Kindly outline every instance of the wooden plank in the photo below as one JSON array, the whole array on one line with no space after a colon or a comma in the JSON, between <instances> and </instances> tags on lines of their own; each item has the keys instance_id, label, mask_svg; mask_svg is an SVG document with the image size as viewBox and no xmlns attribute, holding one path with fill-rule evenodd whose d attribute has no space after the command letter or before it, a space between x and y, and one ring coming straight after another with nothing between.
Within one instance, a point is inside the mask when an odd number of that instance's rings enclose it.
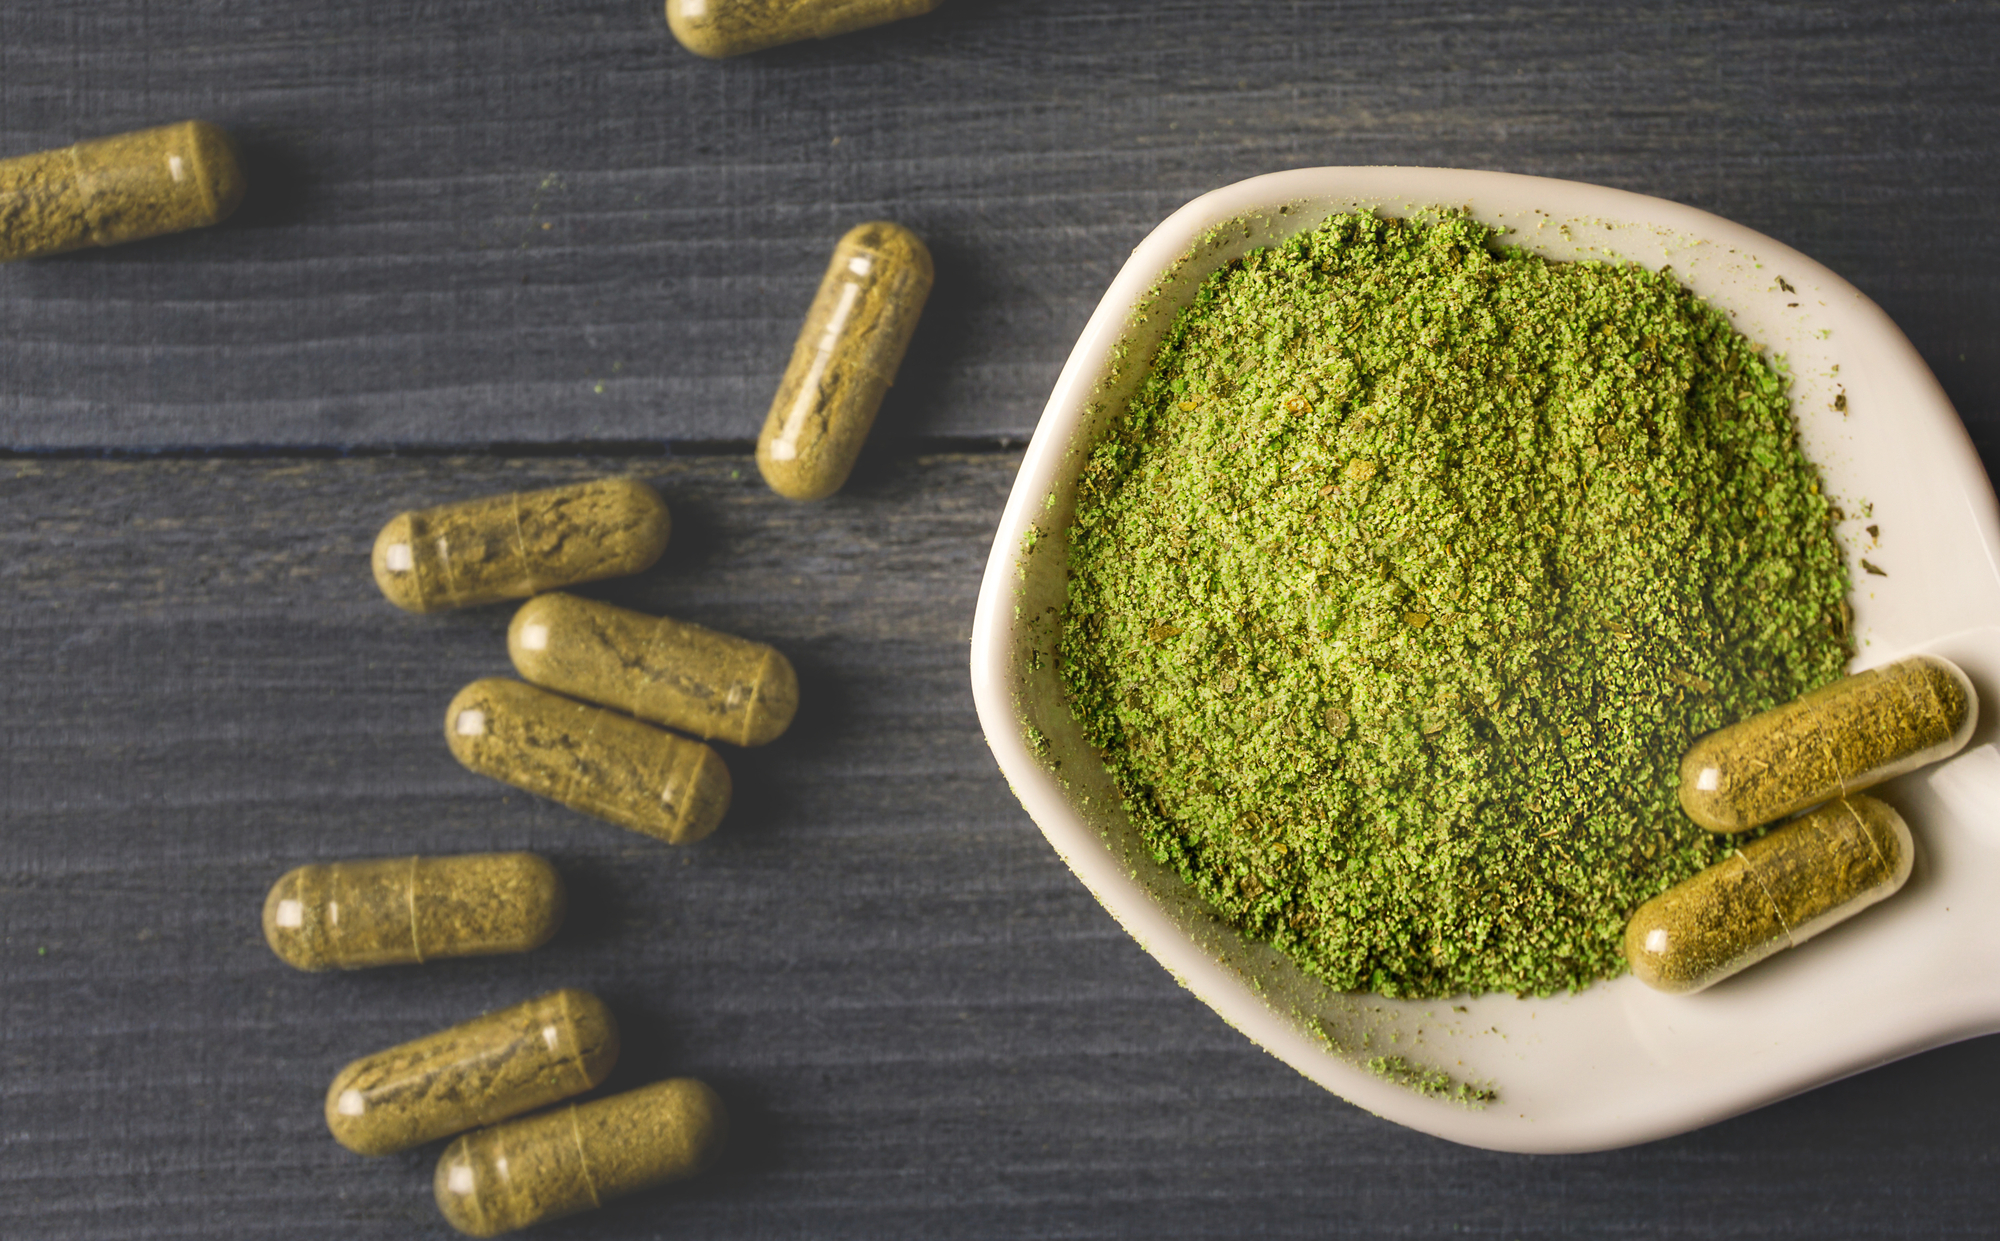
<instances>
[{"instance_id":1,"label":"wooden plank","mask_svg":"<svg viewBox=\"0 0 2000 1241\"><path fill-rule=\"evenodd\" d=\"M966 2L862 35L713 64L674 46L656 1L586 0L544 6L396 0L360 8L278 0L259 6L0 3L0 152L16 153L195 113L230 125L247 140L254 190L239 219L219 231L0 269L0 448L742 441L754 436L833 238L854 221L885 214L915 226L937 251L939 290L883 422L886 437L1025 437L1078 330L1132 244L1188 197L1248 175L1301 165L1395 163L1489 167L1600 182L1689 202L1771 233L1846 274L1902 322L1969 418L2000 410L2000 362L1989 328L2000 317L1999 2L1896 8L1865 0L1741 9L1556 3L1503 6L1085 0Z\"/></svg>"},{"instance_id":2,"label":"wooden plank","mask_svg":"<svg viewBox=\"0 0 2000 1241\"><path fill-rule=\"evenodd\" d=\"M1991 1228L2000 1042L1989 1039L1921 1057L1697 1133L1626 1153L1530 1160L1452 1147L1376 1120L1317 1090L1251 1045L1174 985L1086 896L1012 800L979 737L964 669L973 593L1017 453L880 460L854 490L818 507L770 496L745 458L430 458L0 462L0 900L0 1236L45 1238L445 1238L428 1191L437 1147L370 1162L334 1146L318 1115L325 1082L350 1058L557 985L597 988L626 1023L626 1053L610 1088L688 1072L714 1081L739 1119L734 1152L713 1178L636 1199L536 1236L1310 1237L1979 1236ZM799 662L807 702L795 730L765 750L728 753L741 797L711 841L674 851L473 777L453 764L439 734L444 703L465 680L505 672L505 607L419 619L396 612L374 593L365 556L378 524L401 507L629 471L657 481L678 517L672 550L656 570L591 592L775 642ZM284 868L320 857L534 847L557 861L576 897L570 926L534 955L327 976L292 973L263 947L256 919L265 888Z\"/></svg>"}]
</instances>

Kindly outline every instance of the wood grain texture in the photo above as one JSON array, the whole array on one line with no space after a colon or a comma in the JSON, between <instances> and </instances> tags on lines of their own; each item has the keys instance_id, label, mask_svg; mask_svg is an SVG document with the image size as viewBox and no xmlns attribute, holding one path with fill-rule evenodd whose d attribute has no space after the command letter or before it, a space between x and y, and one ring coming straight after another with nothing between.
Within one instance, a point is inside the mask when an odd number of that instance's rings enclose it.
<instances>
[{"instance_id":1,"label":"wood grain texture","mask_svg":"<svg viewBox=\"0 0 2000 1241\"><path fill-rule=\"evenodd\" d=\"M626 1024L625 1055L606 1090L685 1073L712 1080L737 1115L739 1141L718 1174L536 1232L554 1238L1295 1236L1543 1238L1987 1236L1995 1213L2000 1040L1938 1051L1684 1137L1609 1155L1533 1159L1460 1149L1377 1120L1318 1090L1230 1030L1139 951L1063 868L1009 794L979 736L964 668L974 589L1017 453L882 461L837 500L807 508L776 499L745 457L0 462L0 833L0 1234L12 1238L445 1238L428 1191L438 1146L370 1162L335 1146L319 1118L323 1087L349 1059L560 985L598 990ZM405 506L631 471L659 484L677 519L663 564L590 593L774 642L798 663L806 698L793 732L762 751L727 751L740 799L716 837L676 851L483 781L454 765L441 738L443 705L464 681L505 671L506 606L430 618L400 614L373 591L366 553L379 522ZM572 921L536 954L325 976L291 972L262 945L257 918L265 886L291 865L318 858L499 848L544 851L571 882Z\"/></svg>"},{"instance_id":2,"label":"wood grain texture","mask_svg":"<svg viewBox=\"0 0 2000 1241\"><path fill-rule=\"evenodd\" d=\"M253 194L236 221L211 232L0 269L0 448L741 441L754 437L833 239L857 220L889 215L922 233L937 254L938 290L882 424L884 436L1013 438L1029 432L1074 337L1132 244L1187 198L1248 175L1301 165L1399 163L1495 168L1599 182L1692 203L1776 236L1848 276L1903 324L1970 420L2000 410L2000 159L2000 3L1522 4L1170 0L953 0L929 16L826 42L712 64L674 45L654 0L495 5L461 0L330 5L281 0L56 5L0 0L0 153L23 152L191 114L226 124L246 141Z\"/></svg>"},{"instance_id":3,"label":"wood grain texture","mask_svg":"<svg viewBox=\"0 0 2000 1241\"><path fill-rule=\"evenodd\" d=\"M1522 1159L1456 1148L1375 1120L1305 1083L1181 991L1088 899L1014 802L979 736L964 669L973 595L1018 452L918 456L918 444L1025 438L1076 334L1132 244L1185 199L1240 177L1303 164L1403 163L1486 167L1594 181L1689 202L1761 230L1829 264L1886 306L1936 369L1990 463L2000 463L1999 1L1743 5L1132 0L951 0L925 19L716 65L674 46L656 2L0 2L0 156L190 115L225 123L245 141L252 197L222 229L0 269L0 455L0 539L0 1237L445 1238L428 1196L432 1149L368 1162L334 1145L318 1114L324 1084L349 1059L558 985L596 988L625 1020L626 1053L607 1090L685 1072L713 1081L737 1115L738 1144L717 1175L536 1232L541 1237L1758 1237L1990 1236L2000 1040L1940 1050L1680 1138L1606 1156ZM445 752L442 708L463 682L506 671L504 608L418 619L374 594L366 548L397 509L610 472L651 477L676 509L676 541L657 569L588 593L773 642L798 662L806 700L792 733L764 751L728 751L739 803L714 839L675 851L471 777ZM854 484L825 506L790 506L764 490L747 455L672 456L647 445L751 441L834 237L874 215L915 227L937 255L938 290ZM327 977L290 972L261 944L258 903L279 872L316 857L537 848L571 881L571 924L537 954Z\"/></svg>"}]
</instances>

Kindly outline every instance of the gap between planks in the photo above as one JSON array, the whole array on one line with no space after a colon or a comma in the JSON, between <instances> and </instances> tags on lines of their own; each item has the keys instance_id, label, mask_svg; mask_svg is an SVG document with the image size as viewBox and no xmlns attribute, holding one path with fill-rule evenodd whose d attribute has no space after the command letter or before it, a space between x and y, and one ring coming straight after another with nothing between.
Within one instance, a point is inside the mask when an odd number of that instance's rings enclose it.
<instances>
[{"instance_id":1,"label":"gap between planks","mask_svg":"<svg viewBox=\"0 0 2000 1241\"><path fill-rule=\"evenodd\" d=\"M587 440L560 442L497 442L473 444L244 445L218 446L0 448L0 460L94 460L117 461L211 460L327 460L393 458L421 459L478 456L501 458L678 458L752 455L757 441L746 439L689 440ZM906 439L880 453L884 456L974 455L1015 452L1027 444L1024 436L940 436Z\"/></svg>"}]
</instances>

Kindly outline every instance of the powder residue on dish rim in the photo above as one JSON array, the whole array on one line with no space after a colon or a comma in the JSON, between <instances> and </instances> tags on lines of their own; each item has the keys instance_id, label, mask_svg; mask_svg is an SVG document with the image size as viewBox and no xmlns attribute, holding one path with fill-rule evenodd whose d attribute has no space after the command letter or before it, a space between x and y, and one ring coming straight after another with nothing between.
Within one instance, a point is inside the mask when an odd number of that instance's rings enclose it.
<instances>
[{"instance_id":1,"label":"powder residue on dish rim","mask_svg":"<svg viewBox=\"0 0 2000 1241\"><path fill-rule=\"evenodd\" d=\"M1303 1031L1336 1055L1375 1076L1422 1096L1480 1112L1501 1098L1499 1087L1492 1081L1472 1081L1412 1058L1401 1052L1377 1050L1378 1036L1386 1034L1389 1042L1399 1042L1402 1034L1391 1020L1379 1030L1367 1029L1367 1016L1359 1011L1349 1012L1339 1024L1323 1015L1311 1015L1294 1009L1292 1016ZM1354 1024L1357 1020L1364 1023L1357 1041ZM1422 1027L1417 1027L1415 1040L1422 1042Z\"/></svg>"},{"instance_id":2,"label":"powder residue on dish rim","mask_svg":"<svg viewBox=\"0 0 2000 1241\"><path fill-rule=\"evenodd\" d=\"M1797 448L1783 373L1686 288L1634 265L1552 262L1511 247L1462 214L1422 221L1349 214L1229 265L1208 280L1170 330L1137 394L1096 447L1080 481L1060 667L1073 710L1106 762L1149 849L1229 921L1334 987L1410 998L1492 990L1538 995L1581 987L1622 970L1619 935L1631 909L1729 850L1678 813L1673 765L1691 738L1837 677L1850 651L1841 604L1848 583L1817 474Z\"/></svg>"},{"instance_id":3,"label":"powder residue on dish rim","mask_svg":"<svg viewBox=\"0 0 2000 1241\"><path fill-rule=\"evenodd\" d=\"M1413 1062L1401 1055L1373 1056L1364 1066L1374 1075L1426 1097L1459 1104L1473 1110L1481 1110L1498 1099L1498 1092L1493 1088L1480 1086L1460 1080L1445 1072Z\"/></svg>"}]
</instances>

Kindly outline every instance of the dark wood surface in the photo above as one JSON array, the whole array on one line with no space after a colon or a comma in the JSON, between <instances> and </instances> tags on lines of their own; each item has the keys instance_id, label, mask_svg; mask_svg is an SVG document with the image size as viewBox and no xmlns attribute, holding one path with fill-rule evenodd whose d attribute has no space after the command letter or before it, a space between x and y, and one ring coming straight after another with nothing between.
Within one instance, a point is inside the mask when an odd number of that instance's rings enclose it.
<instances>
[{"instance_id":1,"label":"dark wood surface","mask_svg":"<svg viewBox=\"0 0 2000 1241\"><path fill-rule=\"evenodd\" d=\"M6 825L0 952L0 1235L11 1237L448 1237L428 1199L436 1147L371 1162L336 1147L319 1117L324 1085L347 1060L557 985L597 989L625 1021L628 1049L607 1090L680 1073L712 1079L739 1117L739 1142L720 1175L548 1229L549 1237L810 1236L1436 1236L1800 1236L1991 1235L2000 1051L1992 1039L1927 1055L1688 1136L1616 1154L1536 1159L1474 1152L1403 1130L1337 1101L1244 1041L1141 954L1064 869L997 777L970 706L964 663L976 576L1017 455L910 458L819 509L779 501L742 457L643 462L620 458L4 463L0 561L10 673L0 685L0 806ZM728 752L740 798L712 840L675 851L477 778L455 765L442 742L443 705L469 679L507 672L504 607L426 618L402 615L373 593L365 554L379 515L440 498L637 470L670 498L679 527L660 567L590 593L773 641L797 660L807 704L793 732L764 750ZM575 915L555 941L533 955L331 975L300 975L269 954L256 923L265 887L287 867L318 858L497 848L543 850L572 883Z\"/></svg>"},{"instance_id":2,"label":"dark wood surface","mask_svg":"<svg viewBox=\"0 0 2000 1241\"><path fill-rule=\"evenodd\" d=\"M324 1083L353 1057L557 985L598 989L628 1027L614 1089L684 1072L713 1081L737 1116L737 1142L717 1175L545 1229L555 1237L1990 1236L2000 1215L2000 1041L1984 1039L1914 1058L1693 1134L1614 1154L1531 1159L1462 1149L1381 1122L1308 1085L1182 991L1089 900L1011 797L977 731L965 671L973 592L1025 437L1081 323L1133 242L1185 198L1242 176L1301 164L1395 162L1493 167L1608 183L1701 205L1805 249L1882 301L1934 366L1990 461L2000 460L1999 4L1682 6L953 1L919 22L719 65L673 46L655 4L0 3L0 154L197 114L242 133L256 187L238 220L211 232L0 269L0 1185L0 1237L444 1238L428 1189L436 1148L369 1162L334 1145L318 1116ZM470 678L505 673L505 607L420 619L389 608L368 580L367 544L397 509L614 472L655 480L678 518L661 566L588 593L774 642L799 664L806 702L794 731L766 750L728 753L740 797L716 838L673 851L466 774L443 746L443 704ZM256 911L277 873L318 858L521 847L545 851L572 883L572 922L535 955L326 976L290 972L262 946ZM862 472L838 499L801 508L765 491L746 452L827 249L845 224L882 214L933 241L941 288Z\"/></svg>"},{"instance_id":3,"label":"dark wood surface","mask_svg":"<svg viewBox=\"0 0 2000 1241\"><path fill-rule=\"evenodd\" d=\"M244 138L253 189L237 220L219 230L0 271L0 445L19 447L553 443L754 437L834 237L863 218L894 216L930 240L940 271L935 301L884 419L890 437L1025 437L1078 330L1132 245L1184 200L1236 179L1298 165L1398 163L1493 168L1598 182L1695 204L1771 234L1840 271L1902 322L1965 409L2000 405L2000 363L1990 327L2000 316L1999 7L1990 0L1729 5L1256 0L949 0L931 15L852 37L713 64L677 48L655 0L311 4L296 0L0 4L0 152L18 153L191 114L222 122Z\"/></svg>"}]
</instances>

